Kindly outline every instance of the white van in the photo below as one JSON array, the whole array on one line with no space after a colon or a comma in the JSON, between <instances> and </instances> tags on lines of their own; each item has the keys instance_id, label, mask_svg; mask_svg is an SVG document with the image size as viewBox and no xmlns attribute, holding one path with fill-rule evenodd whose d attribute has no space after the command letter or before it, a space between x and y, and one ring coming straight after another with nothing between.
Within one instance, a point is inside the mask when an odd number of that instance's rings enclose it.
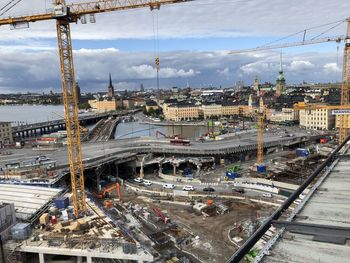
<instances>
[{"instance_id":1,"label":"white van","mask_svg":"<svg viewBox=\"0 0 350 263\"><path fill-rule=\"evenodd\" d=\"M175 187L175 185L174 184L170 184L166 183L167 184L163 184L163 188L168 189L174 189Z\"/></svg>"},{"instance_id":2,"label":"white van","mask_svg":"<svg viewBox=\"0 0 350 263\"><path fill-rule=\"evenodd\" d=\"M262 197L263 195L263 197L272 198L273 197L271 193L263 193Z\"/></svg>"},{"instance_id":3,"label":"white van","mask_svg":"<svg viewBox=\"0 0 350 263\"><path fill-rule=\"evenodd\" d=\"M194 187L190 185L187 185L183 187L183 190L186 191L193 191L196 189Z\"/></svg>"}]
</instances>

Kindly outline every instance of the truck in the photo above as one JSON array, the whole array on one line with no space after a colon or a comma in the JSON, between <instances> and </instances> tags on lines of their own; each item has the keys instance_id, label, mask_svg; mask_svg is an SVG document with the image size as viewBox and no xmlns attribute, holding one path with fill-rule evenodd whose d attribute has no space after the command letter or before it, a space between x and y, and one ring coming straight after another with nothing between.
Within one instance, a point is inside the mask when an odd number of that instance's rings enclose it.
<instances>
[{"instance_id":1,"label":"truck","mask_svg":"<svg viewBox=\"0 0 350 263\"><path fill-rule=\"evenodd\" d=\"M237 172L226 171L226 174L225 175L227 178L232 180L240 176Z\"/></svg>"}]
</instances>

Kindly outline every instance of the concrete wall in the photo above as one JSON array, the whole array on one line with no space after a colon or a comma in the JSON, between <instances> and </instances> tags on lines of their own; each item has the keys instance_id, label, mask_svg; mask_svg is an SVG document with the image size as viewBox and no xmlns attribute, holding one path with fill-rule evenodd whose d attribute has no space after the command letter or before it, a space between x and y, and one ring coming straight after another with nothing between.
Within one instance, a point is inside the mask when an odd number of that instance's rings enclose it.
<instances>
[{"instance_id":1,"label":"concrete wall","mask_svg":"<svg viewBox=\"0 0 350 263\"><path fill-rule=\"evenodd\" d=\"M16 217L14 205L13 203L9 204L10 203L0 203L0 234L5 240L7 235L9 235L9 231L12 226L16 223Z\"/></svg>"}]
</instances>

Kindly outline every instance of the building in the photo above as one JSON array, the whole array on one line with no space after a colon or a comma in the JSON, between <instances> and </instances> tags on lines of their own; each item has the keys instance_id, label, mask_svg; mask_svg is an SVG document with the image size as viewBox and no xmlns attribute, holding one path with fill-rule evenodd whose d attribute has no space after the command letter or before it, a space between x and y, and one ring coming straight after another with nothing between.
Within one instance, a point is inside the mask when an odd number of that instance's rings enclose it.
<instances>
[{"instance_id":1,"label":"building","mask_svg":"<svg viewBox=\"0 0 350 263\"><path fill-rule=\"evenodd\" d=\"M164 115L166 115L169 107L171 105L175 105L179 102L178 101L177 99L168 99L164 100L164 101L162 105L162 107Z\"/></svg>"},{"instance_id":2,"label":"building","mask_svg":"<svg viewBox=\"0 0 350 263\"><path fill-rule=\"evenodd\" d=\"M11 144L13 143L13 139L12 132L11 123L9 122L0 122L0 148L4 147L4 145Z\"/></svg>"},{"instance_id":3,"label":"building","mask_svg":"<svg viewBox=\"0 0 350 263\"><path fill-rule=\"evenodd\" d=\"M78 104L81 103L81 90L79 85L77 81L76 83L76 87L75 85L76 91L76 95Z\"/></svg>"},{"instance_id":4,"label":"building","mask_svg":"<svg viewBox=\"0 0 350 263\"><path fill-rule=\"evenodd\" d=\"M222 105L222 115L225 116L232 116L239 115L240 112L239 107L240 106L236 105L232 102L224 102Z\"/></svg>"},{"instance_id":5,"label":"building","mask_svg":"<svg viewBox=\"0 0 350 263\"><path fill-rule=\"evenodd\" d=\"M94 99L92 100L88 100L88 104L89 104L91 108L96 109L97 107L97 101L99 100Z\"/></svg>"},{"instance_id":6,"label":"building","mask_svg":"<svg viewBox=\"0 0 350 263\"><path fill-rule=\"evenodd\" d=\"M271 113L270 120L276 122L292 122L299 121L299 110L295 110L292 108L282 108L282 111L274 112Z\"/></svg>"},{"instance_id":7,"label":"building","mask_svg":"<svg viewBox=\"0 0 350 263\"><path fill-rule=\"evenodd\" d=\"M199 115L199 107L193 104L189 103L184 103L182 104L174 104L167 107L167 109L164 113L165 119L174 121L191 120L198 119Z\"/></svg>"},{"instance_id":8,"label":"building","mask_svg":"<svg viewBox=\"0 0 350 263\"><path fill-rule=\"evenodd\" d=\"M332 110L326 109L314 109L312 110L300 110L299 115L299 117L300 127L308 129L321 130L329 130L334 128L335 126L335 117L336 116L332 115Z\"/></svg>"},{"instance_id":9,"label":"building","mask_svg":"<svg viewBox=\"0 0 350 263\"><path fill-rule=\"evenodd\" d=\"M140 92L144 92L145 90L143 83L141 83L140 86Z\"/></svg>"},{"instance_id":10,"label":"building","mask_svg":"<svg viewBox=\"0 0 350 263\"><path fill-rule=\"evenodd\" d=\"M284 121L298 121L299 119L299 110L296 110L292 108L282 108L282 113L281 120Z\"/></svg>"},{"instance_id":11,"label":"building","mask_svg":"<svg viewBox=\"0 0 350 263\"><path fill-rule=\"evenodd\" d=\"M152 100L148 100L150 101L146 101L145 106L147 112L148 112L152 109L154 110L158 110L159 108L158 104L154 101Z\"/></svg>"},{"instance_id":12,"label":"building","mask_svg":"<svg viewBox=\"0 0 350 263\"><path fill-rule=\"evenodd\" d=\"M222 115L222 105L217 103L206 103L202 105L201 109L201 113L205 119L210 118L215 116L217 117L221 117Z\"/></svg>"},{"instance_id":13,"label":"building","mask_svg":"<svg viewBox=\"0 0 350 263\"><path fill-rule=\"evenodd\" d=\"M118 101L114 98L106 100L97 100L95 103L95 107L98 113L99 112L104 112L113 111L117 110L118 106Z\"/></svg>"},{"instance_id":14,"label":"building","mask_svg":"<svg viewBox=\"0 0 350 263\"><path fill-rule=\"evenodd\" d=\"M135 98L134 99L134 107L141 107L145 106L145 99L142 97L137 97Z\"/></svg>"},{"instance_id":15,"label":"building","mask_svg":"<svg viewBox=\"0 0 350 263\"><path fill-rule=\"evenodd\" d=\"M275 94L277 97L285 93L286 85L286 83L283 71L282 64L282 52L280 55L280 68L278 76L276 80L276 90Z\"/></svg>"},{"instance_id":16,"label":"building","mask_svg":"<svg viewBox=\"0 0 350 263\"><path fill-rule=\"evenodd\" d=\"M135 101L134 100L129 98L130 99L123 99L122 101L122 105L123 109L134 109L135 105Z\"/></svg>"},{"instance_id":17,"label":"building","mask_svg":"<svg viewBox=\"0 0 350 263\"><path fill-rule=\"evenodd\" d=\"M109 75L109 80L108 93L108 97L114 97L114 87L112 83L111 74L110 72Z\"/></svg>"}]
</instances>

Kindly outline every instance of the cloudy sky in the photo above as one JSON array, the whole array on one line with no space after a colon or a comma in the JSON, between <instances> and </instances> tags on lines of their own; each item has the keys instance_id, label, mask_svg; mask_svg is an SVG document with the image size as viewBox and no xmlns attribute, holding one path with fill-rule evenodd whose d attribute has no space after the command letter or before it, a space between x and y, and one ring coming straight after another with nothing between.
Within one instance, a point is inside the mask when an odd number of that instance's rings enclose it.
<instances>
[{"instance_id":1,"label":"cloudy sky","mask_svg":"<svg viewBox=\"0 0 350 263\"><path fill-rule=\"evenodd\" d=\"M232 86L237 80L242 80L249 85L257 75L262 82L269 81L274 83L279 66L279 50L265 51L231 55L228 51L262 45L301 31L281 42L301 41L304 29L315 28L306 31L306 38L342 35L346 33L346 23L342 22L349 16L350 1L346 0L268 0L197 0L186 3L164 6L158 11L152 12L148 9L137 9L96 15L96 23L72 24L72 32L76 77L83 91L104 91L108 84L108 73L111 72L116 89L138 89L142 82L147 89L156 87L156 72L154 67L155 49L154 39L158 32L158 42L161 67L160 72L160 84L163 89L173 86L186 86L187 80L192 87L219 86ZM29 29L10 30L9 26L0 26L0 93L35 91L41 92L60 91L59 67L56 34L54 21L31 23ZM283 65L287 83L314 82L331 82L340 80L341 74L343 44L340 44L338 53L336 42L317 45L298 47L283 50ZM8 12L2 17L45 12L52 7L50 0L23 0L18 5ZM0 7L4 6L10 0L0 0ZM72 0L66 2L85 2Z\"/></svg>"}]
</instances>

